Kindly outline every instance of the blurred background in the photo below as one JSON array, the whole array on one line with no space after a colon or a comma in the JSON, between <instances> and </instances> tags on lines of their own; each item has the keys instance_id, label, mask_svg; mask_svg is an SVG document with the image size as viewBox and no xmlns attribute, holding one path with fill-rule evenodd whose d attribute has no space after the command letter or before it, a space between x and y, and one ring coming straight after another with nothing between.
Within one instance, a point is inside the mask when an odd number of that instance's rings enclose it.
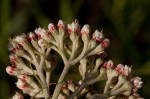
<instances>
[{"instance_id":1,"label":"blurred background","mask_svg":"<svg viewBox=\"0 0 150 99\"><path fill-rule=\"evenodd\" d=\"M146 99L150 99L150 57L150 0L0 0L0 63L1 67L0 72L0 99L7 99L12 96L11 92L15 85L15 81L16 81L15 77L10 77L5 71L6 66L10 64L8 57L9 53L7 49L8 41L9 38L21 33L26 33L32 31L37 27L41 26L47 28L48 23L52 22L57 25L58 20L61 19L65 20L66 22L70 22L77 18L82 27L85 24L91 24L92 30L99 29L99 30L103 29L105 35L111 40L111 44L108 50L108 54L107 58L113 60L116 64L120 63L134 66L133 67L133 75L137 75L141 77L144 83L143 87L140 91L142 97Z\"/></svg>"}]
</instances>

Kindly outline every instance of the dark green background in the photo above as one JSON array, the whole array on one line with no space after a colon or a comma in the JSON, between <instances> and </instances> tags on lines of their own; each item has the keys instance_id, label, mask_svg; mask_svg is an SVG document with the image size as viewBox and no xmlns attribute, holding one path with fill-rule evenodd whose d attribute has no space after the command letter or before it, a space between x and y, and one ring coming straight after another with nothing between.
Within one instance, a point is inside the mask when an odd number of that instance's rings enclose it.
<instances>
[{"instance_id":1,"label":"dark green background","mask_svg":"<svg viewBox=\"0 0 150 99\"><path fill-rule=\"evenodd\" d=\"M87 24L91 24L92 30L99 29L99 30L103 29L106 36L111 40L111 44L108 50L108 59L112 59L116 64L120 63L134 66L133 67L133 75L137 75L142 77L144 83L143 87L140 91L141 95L147 99L150 99L150 81L149 77L150 73L150 0L0 0L0 68L0 99L8 99L8 97L12 96L12 92L15 88L15 81L16 81L15 77L10 77L5 71L6 66L10 64L8 57L9 53L7 49L8 41L9 38L20 33L34 31L35 28L40 26L47 28L48 23L52 22L56 24L59 19L63 19L67 22L72 22L76 17L81 25Z\"/></svg>"}]
</instances>

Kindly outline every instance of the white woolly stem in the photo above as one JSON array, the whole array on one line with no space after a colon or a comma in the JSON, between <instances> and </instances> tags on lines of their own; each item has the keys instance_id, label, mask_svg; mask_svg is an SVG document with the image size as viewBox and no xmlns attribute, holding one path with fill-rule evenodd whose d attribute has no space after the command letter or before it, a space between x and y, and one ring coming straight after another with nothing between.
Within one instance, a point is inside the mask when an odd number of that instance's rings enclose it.
<instances>
[{"instance_id":1,"label":"white woolly stem","mask_svg":"<svg viewBox=\"0 0 150 99\"><path fill-rule=\"evenodd\" d=\"M84 46L82 51L80 55L75 59L73 61L72 60L70 64L73 65L80 61L84 56L87 50L87 48L88 42L84 42Z\"/></svg>"},{"instance_id":2,"label":"white woolly stem","mask_svg":"<svg viewBox=\"0 0 150 99\"><path fill-rule=\"evenodd\" d=\"M60 92L64 79L66 75L67 74L70 67L68 63L64 66L64 68L57 83L56 87L54 91L52 99L57 99L58 96Z\"/></svg>"},{"instance_id":3,"label":"white woolly stem","mask_svg":"<svg viewBox=\"0 0 150 99\"><path fill-rule=\"evenodd\" d=\"M106 83L104 90L103 94L104 92L104 94L108 92L109 90L109 89L111 82L112 78L108 78L106 82Z\"/></svg>"}]
</instances>

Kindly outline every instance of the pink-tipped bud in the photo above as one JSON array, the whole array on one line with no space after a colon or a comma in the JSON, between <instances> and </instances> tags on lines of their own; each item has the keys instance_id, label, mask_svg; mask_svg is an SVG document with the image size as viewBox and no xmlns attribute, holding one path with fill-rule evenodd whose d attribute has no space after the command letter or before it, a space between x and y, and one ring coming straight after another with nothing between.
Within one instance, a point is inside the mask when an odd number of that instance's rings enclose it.
<instances>
[{"instance_id":1,"label":"pink-tipped bud","mask_svg":"<svg viewBox=\"0 0 150 99\"><path fill-rule=\"evenodd\" d=\"M6 68L6 72L10 75L15 75L15 68L11 66L7 66Z\"/></svg>"},{"instance_id":2,"label":"pink-tipped bud","mask_svg":"<svg viewBox=\"0 0 150 99\"><path fill-rule=\"evenodd\" d=\"M67 82L68 84L72 84L74 82L72 80L68 80Z\"/></svg>"},{"instance_id":3,"label":"pink-tipped bud","mask_svg":"<svg viewBox=\"0 0 150 99\"><path fill-rule=\"evenodd\" d=\"M9 55L10 61L14 63L15 61L15 64L17 60L18 62L19 57L15 54L11 54Z\"/></svg>"},{"instance_id":4,"label":"pink-tipped bud","mask_svg":"<svg viewBox=\"0 0 150 99\"><path fill-rule=\"evenodd\" d=\"M139 95L137 92L132 94L134 95L133 96L137 97L136 98L140 97L140 93Z\"/></svg>"},{"instance_id":5,"label":"pink-tipped bud","mask_svg":"<svg viewBox=\"0 0 150 99\"><path fill-rule=\"evenodd\" d=\"M115 67L115 71L118 71L116 72L121 73L123 70L124 66L122 64L118 64L116 68Z\"/></svg>"},{"instance_id":6,"label":"pink-tipped bud","mask_svg":"<svg viewBox=\"0 0 150 99\"><path fill-rule=\"evenodd\" d=\"M124 76L128 76L131 72L131 67L130 67L126 65L125 65L123 69L122 73Z\"/></svg>"},{"instance_id":7,"label":"pink-tipped bud","mask_svg":"<svg viewBox=\"0 0 150 99\"><path fill-rule=\"evenodd\" d=\"M24 99L24 98L20 93L16 92L16 94L11 98L14 99Z\"/></svg>"},{"instance_id":8,"label":"pink-tipped bud","mask_svg":"<svg viewBox=\"0 0 150 99\"><path fill-rule=\"evenodd\" d=\"M9 50L15 53L16 51L20 49L20 47L15 40L10 39L10 44L9 42L8 48Z\"/></svg>"},{"instance_id":9,"label":"pink-tipped bud","mask_svg":"<svg viewBox=\"0 0 150 99\"><path fill-rule=\"evenodd\" d=\"M50 23L48 26L49 31L52 32L56 30L56 29L53 23Z\"/></svg>"},{"instance_id":10,"label":"pink-tipped bud","mask_svg":"<svg viewBox=\"0 0 150 99\"><path fill-rule=\"evenodd\" d=\"M96 30L93 34L92 39L100 43L100 41L101 43L104 37L104 33L103 35L102 31L100 31Z\"/></svg>"},{"instance_id":11,"label":"pink-tipped bud","mask_svg":"<svg viewBox=\"0 0 150 99\"><path fill-rule=\"evenodd\" d=\"M49 43L43 39L40 39L38 42L39 46L46 48L50 47L49 46Z\"/></svg>"},{"instance_id":12,"label":"pink-tipped bud","mask_svg":"<svg viewBox=\"0 0 150 99\"><path fill-rule=\"evenodd\" d=\"M72 22L72 23L67 25L68 29L69 34L70 33L73 32L78 33L80 31L80 27L77 20L74 21L76 22Z\"/></svg>"},{"instance_id":13,"label":"pink-tipped bud","mask_svg":"<svg viewBox=\"0 0 150 99\"><path fill-rule=\"evenodd\" d=\"M28 39L27 39L25 34L20 35L22 36L18 36L15 38L13 39L26 50L31 50L30 45L29 47Z\"/></svg>"},{"instance_id":14,"label":"pink-tipped bud","mask_svg":"<svg viewBox=\"0 0 150 99\"><path fill-rule=\"evenodd\" d=\"M16 36L14 40L19 44L22 46L26 45L28 42L25 34L20 35L22 36Z\"/></svg>"},{"instance_id":15,"label":"pink-tipped bud","mask_svg":"<svg viewBox=\"0 0 150 99\"><path fill-rule=\"evenodd\" d=\"M134 87L138 88L138 89L142 87L143 82L142 82L140 77L136 77L131 80L133 82L134 86Z\"/></svg>"},{"instance_id":16,"label":"pink-tipped bud","mask_svg":"<svg viewBox=\"0 0 150 99\"><path fill-rule=\"evenodd\" d=\"M101 43L104 48L107 48L110 44L110 43L109 39L104 39Z\"/></svg>"},{"instance_id":17,"label":"pink-tipped bud","mask_svg":"<svg viewBox=\"0 0 150 99\"><path fill-rule=\"evenodd\" d=\"M43 38L44 37L42 36L46 34L46 30L39 27L40 28L35 29L35 33L38 35L38 39L39 39Z\"/></svg>"},{"instance_id":18,"label":"pink-tipped bud","mask_svg":"<svg viewBox=\"0 0 150 99\"><path fill-rule=\"evenodd\" d=\"M33 33L31 31L28 35L29 40L32 42L36 40L36 35Z\"/></svg>"},{"instance_id":19,"label":"pink-tipped bud","mask_svg":"<svg viewBox=\"0 0 150 99\"><path fill-rule=\"evenodd\" d=\"M62 20L59 20L57 26L59 27L57 28L64 29L65 29L66 25Z\"/></svg>"},{"instance_id":20,"label":"pink-tipped bud","mask_svg":"<svg viewBox=\"0 0 150 99\"><path fill-rule=\"evenodd\" d=\"M18 78L20 79L24 82L26 82L30 79L28 75L24 74L23 75L19 75Z\"/></svg>"},{"instance_id":21,"label":"pink-tipped bud","mask_svg":"<svg viewBox=\"0 0 150 99\"><path fill-rule=\"evenodd\" d=\"M114 68L114 64L112 60L107 61L109 62L104 63L104 65L103 65L106 69L113 68Z\"/></svg>"},{"instance_id":22,"label":"pink-tipped bud","mask_svg":"<svg viewBox=\"0 0 150 99\"><path fill-rule=\"evenodd\" d=\"M67 87L67 84L65 84L62 86L62 90L67 89L68 85Z\"/></svg>"},{"instance_id":23,"label":"pink-tipped bud","mask_svg":"<svg viewBox=\"0 0 150 99\"><path fill-rule=\"evenodd\" d=\"M81 30L81 33L84 34L88 35L90 32L90 27L87 23L86 26L85 24Z\"/></svg>"},{"instance_id":24,"label":"pink-tipped bud","mask_svg":"<svg viewBox=\"0 0 150 99\"><path fill-rule=\"evenodd\" d=\"M75 91L75 86L72 80L68 80L67 82L68 86L68 89L73 92Z\"/></svg>"},{"instance_id":25,"label":"pink-tipped bud","mask_svg":"<svg viewBox=\"0 0 150 99\"><path fill-rule=\"evenodd\" d=\"M16 84L16 85L19 89L24 90L28 89L29 87L25 82L20 79L19 78Z\"/></svg>"}]
</instances>

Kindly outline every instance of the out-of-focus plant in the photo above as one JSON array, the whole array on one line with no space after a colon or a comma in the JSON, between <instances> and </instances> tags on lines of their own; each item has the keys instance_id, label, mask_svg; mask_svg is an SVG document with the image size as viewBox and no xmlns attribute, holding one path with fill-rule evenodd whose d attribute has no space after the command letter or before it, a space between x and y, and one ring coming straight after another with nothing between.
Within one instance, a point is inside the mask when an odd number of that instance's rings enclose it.
<instances>
[{"instance_id":1,"label":"out-of-focus plant","mask_svg":"<svg viewBox=\"0 0 150 99\"><path fill-rule=\"evenodd\" d=\"M138 89L141 88L142 84L141 78L137 77L132 77L131 72L131 67L126 65L118 64L116 67L111 60L107 62L103 59L104 50L109 46L109 39L105 38L103 32L96 30L92 35L90 26L86 24L81 29L80 26L76 20L70 24L67 25L60 19L57 25L58 29L51 22L48 26L48 29L39 28L35 29L34 33L31 32L27 35L23 34L16 37L10 40L9 50L11 51L10 56L11 65L6 68L7 73L14 76L18 78L16 85L23 93L28 95L32 98L59 99L77 99L75 98L94 99L122 98L137 99L142 99L138 93ZM52 55L51 51L55 51L60 55L62 59L64 64L63 69L57 82L53 93L50 92L53 81L51 81L51 77L56 75L51 73L57 65L55 64L59 61L54 57L57 57L56 54ZM67 72L75 66L79 66L78 67L79 72L75 74L82 76L78 78L78 81L75 81L75 79L68 79L64 77L70 74ZM97 82L103 81L101 80L105 80L106 82L103 92L101 93L93 89L91 90L92 85L93 85ZM24 97L17 92L12 98L15 99L21 99ZM65 79L68 81L66 83Z\"/></svg>"}]
</instances>

